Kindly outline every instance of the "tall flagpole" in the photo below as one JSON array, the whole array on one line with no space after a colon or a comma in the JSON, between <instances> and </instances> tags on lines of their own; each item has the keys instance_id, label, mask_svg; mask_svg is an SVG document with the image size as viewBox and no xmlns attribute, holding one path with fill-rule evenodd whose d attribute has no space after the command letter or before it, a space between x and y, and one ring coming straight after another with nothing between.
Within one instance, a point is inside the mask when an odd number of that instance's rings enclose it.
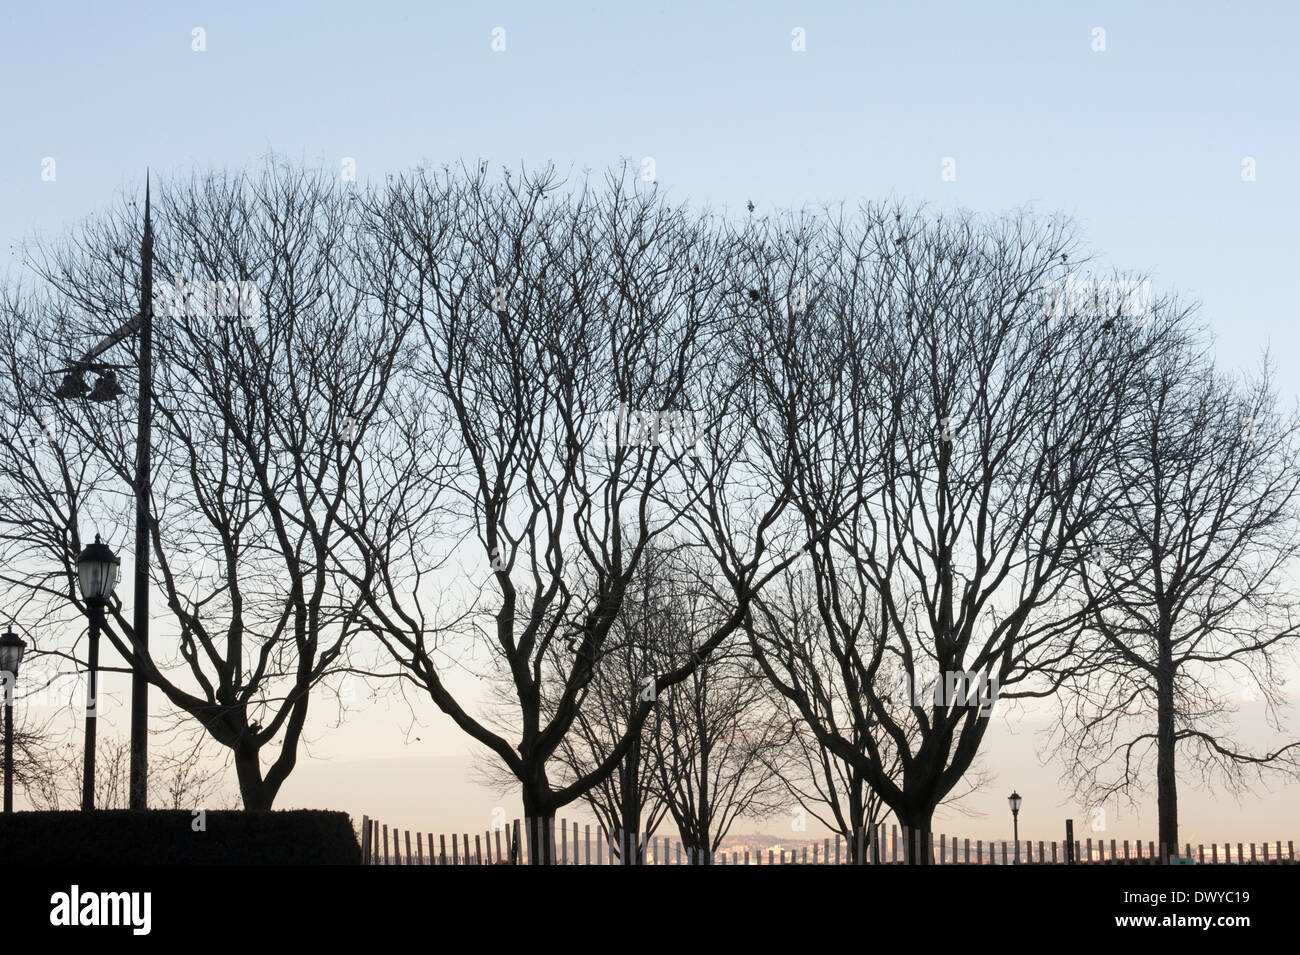
<instances>
[{"instance_id":1,"label":"tall flagpole","mask_svg":"<svg viewBox=\"0 0 1300 955\"><path fill-rule=\"evenodd\" d=\"M133 668L131 701L129 805L132 810L147 809L147 778L148 684L142 662L148 655L149 621L149 571L150 557L149 518L152 382L152 350L153 304L152 300L153 236L150 212L149 178L147 173L144 227L141 248L141 295L139 321L139 386L135 484L136 528L134 566L134 627L136 664Z\"/></svg>"}]
</instances>

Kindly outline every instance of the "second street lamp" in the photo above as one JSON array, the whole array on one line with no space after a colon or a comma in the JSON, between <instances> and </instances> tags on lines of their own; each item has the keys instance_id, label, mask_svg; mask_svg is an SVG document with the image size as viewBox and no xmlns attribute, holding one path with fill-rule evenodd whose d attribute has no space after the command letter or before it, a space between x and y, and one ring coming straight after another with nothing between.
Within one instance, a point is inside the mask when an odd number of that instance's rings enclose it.
<instances>
[{"instance_id":1,"label":"second street lamp","mask_svg":"<svg viewBox=\"0 0 1300 955\"><path fill-rule=\"evenodd\" d=\"M1014 863L1019 863L1018 817L1018 813L1021 805L1022 798L1017 792L1013 790L1012 794L1007 798L1013 815L1013 836L1015 848Z\"/></svg>"},{"instance_id":2,"label":"second street lamp","mask_svg":"<svg viewBox=\"0 0 1300 955\"><path fill-rule=\"evenodd\" d=\"M98 651L105 606L112 595L119 575L120 560L97 534L95 541L84 549L77 559L77 569L80 592L86 605L89 620L88 671L88 690L85 729L82 811L93 811L98 696L97 689Z\"/></svg>"},{"instance_id":3,"label":"second street lamp","mask_svg":"<svg viewBox=\"0 0 1300 955\"><path fill-rule=\"evenodd\" d=\"M4 738L4 780L3 813L13 813L13 716L14 694L18 672L27 644L10 629L0 639L0 687L3 691L3 700L5 715Z\"/></svg>"}]
</instances>

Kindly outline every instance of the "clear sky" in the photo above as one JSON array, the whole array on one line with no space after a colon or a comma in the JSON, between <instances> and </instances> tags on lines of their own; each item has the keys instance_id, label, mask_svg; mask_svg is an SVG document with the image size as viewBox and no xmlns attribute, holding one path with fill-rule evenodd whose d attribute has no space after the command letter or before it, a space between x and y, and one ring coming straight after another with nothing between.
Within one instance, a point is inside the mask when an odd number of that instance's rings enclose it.
<instances>
[{"instance_id":1,"label":"clear sky","mask_svg":"<svg viewBox=\"0 0 1300 955\"><path fill-rule=\"evenodd\" d=\"M733 210L893 197L992 212L1024 206L1074 215L1103 262L1151 273L1157 285L1201 301L1224 366L1248 367L1271 345L1286 398L1300 394L1296 296L1300 163L1295 42L1300 30L1300 6L1293 3L771 3L340 3L98 3L7 3L0 12L0 210L0 272L17 272L16 244L34 232L57 233L142 182L146 165L163 174L187 174L193 167L242 166L269 151L337 169L350 157L363 181L425 162L484 159L513 166L551 161L575 170L652 157L660 186L677 200ZM1025 730L990 747L997 802L1014 784L1031 799L1059 804L1054 767L1035 768ZM1294 819L1298 789L1255 805L1196 804L1184 826L1209 833L1216 820ZM416 757L395 731L390 744L366 729L320 745L341 760L373 755ZM317 771L305 769L286 791L296 804L328 803L339 783L307 784ZM437 829L437 799L413 793L404 824ZM466 751L452 728L436 721L433 752L449 755ZM369 804L341 807L378 814L392 780ZM942 179L945 158L954 160L955 181ZM493 51L495 28L504 29L504 51Z\"/></svg>"}]
</instances>

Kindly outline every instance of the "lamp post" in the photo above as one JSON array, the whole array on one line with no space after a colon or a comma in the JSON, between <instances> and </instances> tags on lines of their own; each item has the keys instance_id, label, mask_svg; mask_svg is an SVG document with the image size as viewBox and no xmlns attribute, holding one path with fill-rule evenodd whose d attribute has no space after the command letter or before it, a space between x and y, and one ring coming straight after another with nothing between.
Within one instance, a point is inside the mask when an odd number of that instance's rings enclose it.
<instances>
[{"instance_id":1,"label":"lamp post","mask_svg":"<svg viewBox=\"0 0 1300 955\"><path fill-rule=\"evenodd\" d=\"M89 677L85 730L82 806L82 811L91 811L94 807L94 788L98 697L97 690L98 650L106 603L113 593L119 573L120 560L97 534L95 541L84 549L77 559L77 567L80 591L87 608L89 623L88 671Z\"/></svg>"},{"instance_id":2,"label":"lamp post","mask_svg":"<svg viewBox=\"0 0 1300 955\"><path fill-rule=\"evenodd\" d=\"M1014 861L1015 865L1019 863L1018 817L1022 798L1017 792L1013 790L1012 794L1007 798L1013 815L1013 835L1015 848Z\"/></svg>"},{"instance_id":3,"label":"lamp post","mask_svg":"<svg viewBox=\"0 0 1300 955\"><path fill-rule=\"evenodd\" d=\"M137 437L134 480L135 514L133 648L136 659L132 668L130 731L129 805L131 809L145 809L147 788L148 681L141 660L148 653L149 631L149 507L152 405L153 297L152 287L153 235L150 214L150 196L147 178L141 253L140 311L103 339L65 370L63 382L55 391L55 396L64 399L85 399L99 402L113 400L124 393L117 381L115 369L125 367L102 364L98 357L133 334L139 334L138 367ZM93 389L86 385L82 375L92 371L101 374Z\"/></svg>"},{"instance_id":4,"label":"lamp post","mask_svg":"<svg viewBox=\"0 0 1300 955\"><path fill-rule=\"evenodd\" d=\"M4 779L3 812L7 814L13 812L13 729L12 725L13 717L14 690L19 669L26 646L25 642L9 629L0 639L0 682L3 686L5 716L4 747Z\"/></svg>"}]
</instances>

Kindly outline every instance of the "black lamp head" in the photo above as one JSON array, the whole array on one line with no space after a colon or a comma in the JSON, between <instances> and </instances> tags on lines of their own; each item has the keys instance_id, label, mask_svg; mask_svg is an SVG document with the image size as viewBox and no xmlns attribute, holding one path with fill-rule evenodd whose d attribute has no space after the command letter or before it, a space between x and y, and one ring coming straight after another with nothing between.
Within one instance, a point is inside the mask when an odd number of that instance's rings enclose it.
<instances>
[{"instance_id":1,"label":"black lamp head","mask_svg":"<svg viewBox=\"0 0 1300 955\"><path fill-rule=\"evenodd\" d=\"M125 392L118 384L115 371L110 369L103 372L97 380L93 389L87 397L91 402L107 402L115 400Z\"/></svg>"},{"instance_id":2,"label":"black lamp head","mask_svg":"<svg viewBox=\"0 0 1300 955\"><path fill-rule=\"evenodd\" d=\"M65 373L62 381L54 393L56 398L63 400L85 397L89 389L84 379L84 373L78 369L73 369Z\"/></svg>"}]
</instances>

